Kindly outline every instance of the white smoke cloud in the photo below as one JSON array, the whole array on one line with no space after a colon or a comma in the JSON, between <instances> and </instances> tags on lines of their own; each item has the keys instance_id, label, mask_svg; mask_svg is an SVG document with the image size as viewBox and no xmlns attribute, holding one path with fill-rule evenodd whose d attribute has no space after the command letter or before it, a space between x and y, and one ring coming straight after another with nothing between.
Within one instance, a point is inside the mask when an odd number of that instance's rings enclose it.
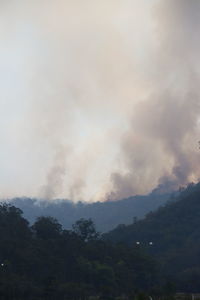
<instances>
[{"instance_id":1,"label":"white smoke cloud","mask_svg":"<svg viewBox=\"0 0 200 300\"><path fill-rule=\"evenodd\" d=\"M107 198L116 199L138 193L146 193L158 185L171 182L177 186L199 177L198 163L199 155L197 147L198 138L199 99L198 84L199 70L198 55L200 49L198 35L200 6L198 1L175 0L123 1L84 1L43 0L37 1L14 0L0 3L0 38L2 46L0 50L1 84L1 126L0 131L2 171L0 173L2 196L30 195L52 199L59 197L88 201L103 200Z\"/></svg>"}]
</instances>

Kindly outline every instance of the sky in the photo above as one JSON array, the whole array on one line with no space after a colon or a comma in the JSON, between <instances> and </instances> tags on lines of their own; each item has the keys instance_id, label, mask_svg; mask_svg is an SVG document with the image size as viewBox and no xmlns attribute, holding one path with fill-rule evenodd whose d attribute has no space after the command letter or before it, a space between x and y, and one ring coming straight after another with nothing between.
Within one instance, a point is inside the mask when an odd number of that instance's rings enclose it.
<instances>
[{"instance_id":1,"label":"sky","mask_svg":"<svg viewBox=\"0 0 200 300\"><path fill-rule=\"evenodd\" d=\"M200 65L199 59L200 47L199 33L200 25L200 0L100 0L29 0L0 0L0 7L0 198L6 198L24 196L51 200L61 198L85 202L116 200L136 194L145 194L157 187L163 191L174 189L193 181L197 181L200 176L199 164L200 154L198 146L200 123L199 77Z\"/></svg>"}]
</instances>

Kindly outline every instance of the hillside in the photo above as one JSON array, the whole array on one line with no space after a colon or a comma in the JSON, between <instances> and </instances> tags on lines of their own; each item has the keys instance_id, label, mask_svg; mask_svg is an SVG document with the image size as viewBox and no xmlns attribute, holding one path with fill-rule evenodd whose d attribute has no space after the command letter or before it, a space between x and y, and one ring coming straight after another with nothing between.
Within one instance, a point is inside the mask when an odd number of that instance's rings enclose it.
<instances>
[{"instance_id":1,"label":"hillside","mask_svg":"<svg viewBox=\"0 0 200 300\"><path fill-rule=\"evenodd\" d=\"M199 292L200 280L200 183L195 185L191 185L185 190L171 203L166 204L165 207L159 208L156 212L148 214L144 220L138 221L131 225L121 225L104 236L104 238L115 242L122 242L129 245L138 245L138 247L145 248L147 252L157 258L161 263L161 271L173 278L180 290L189 291L195 291Z\"/></svg>"},{"instance_id":2,"label":"hillside","mask_svg":"<svg viewBox=\"0 0 200 300\"><path fill-rule=\"evenodd\" d=\"M56 218L61 223L63 227L69 229L75 221L81 218L91 218L95 222L97 229L101 232L105 232L115 228L119 224L132 224L135 217L140 219L144 217L148 212L152 211L165 204L168 199L170 198L171 194L160 194L156 192L152 192L151 194L144 196L136 196L118 201L99 202L87 204L80 202L76 204L66 200L60 200L53 202L41 201L40 203L37 199L23 198L16 198L9 201L24 212L24 217L29 220L32 224L38 216L51 216Z\"/></svg>"},{"instance_id":3,"label":"hillside","mask_svg":"<svg viewBox=\"0 0 200 300\"><path fill-rule=\"evenodd\" d=\"M0 249L0 299L11 300L70 300L87 299L106 300L125 299L118 297L126 295L126 299L134 299L140 290L149 294L153 286L158 292L162 286L157 278L157 272L156 263L149 257L141 251L137 249L123 246L115 245L102 241L95 229L95 226L91 220L80 220L75 223L72 230L63 230L61 225L54 218L48 217L42 217L37 219L33 226L29 225L26 219L22 218L22 211L15 207L6 204L0 206L0 234L1 238Z\"/></svg>"}]
</instances>

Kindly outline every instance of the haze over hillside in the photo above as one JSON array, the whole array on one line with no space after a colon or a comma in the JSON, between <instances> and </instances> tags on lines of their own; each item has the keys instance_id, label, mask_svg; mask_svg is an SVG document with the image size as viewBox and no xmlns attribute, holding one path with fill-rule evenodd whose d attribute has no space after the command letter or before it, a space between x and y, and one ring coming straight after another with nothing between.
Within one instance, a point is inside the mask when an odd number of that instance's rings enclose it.
<instances>
[{"instance_id":1,"label":"haze over hillside","mask_svg":"<svg viewBox=\"0 0 200 300\"><path fill-rule=\"evenodd\" d=\"M136 218L142 218L149 212L154 210L160 206L165 204L166 202L172 195L171 193L167 194L160 194L155 191L150 194L145 196L138 196L132 197L118 201L97 202L88 204L80 202L76 204L66 200L58 200L54 202L40 201L37 199L21 198L11 199L9 202L22 210L25 218L29 220L32 224L38 216L50 216L56 218L61 223L64 228L70 229L72 225L80 218L91 218L95 222L97 229L101 232L105 232L114 228L119 224L132 224Z\"/></svg>"}]
</instances>

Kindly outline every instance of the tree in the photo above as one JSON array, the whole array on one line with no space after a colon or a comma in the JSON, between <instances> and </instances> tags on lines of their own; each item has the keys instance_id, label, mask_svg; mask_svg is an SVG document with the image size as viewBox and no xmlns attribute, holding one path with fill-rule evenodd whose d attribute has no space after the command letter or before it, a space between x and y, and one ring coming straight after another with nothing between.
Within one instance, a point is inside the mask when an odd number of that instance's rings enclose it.
<instances>
[{"instance_id":1,"label":"tree","mask_svg":"<svg viewBox=\"0 0 200 300\"><path fill-rule=\"evenodd\" d=\"M91 219L87 219L81 218L81 219L76 222L76 223L72 225L73 230L80 238L86 242L89 241L93 240L97 240L100 236L100 235L96 230L95 226L92 220Z\"/></svg>"},{"instance_id":2,"label":"tree","mask_svg":"<svg viewBox=\"0 0 200 300\"><path fill-rule=\"evenodd\" d=\"M33 232L35 233L38 238L45 239L54 239L59 237L62 231L62 227L55 218L51 217L38 217L36 221L32 227Z\"/></svg>"}]
</instances>

